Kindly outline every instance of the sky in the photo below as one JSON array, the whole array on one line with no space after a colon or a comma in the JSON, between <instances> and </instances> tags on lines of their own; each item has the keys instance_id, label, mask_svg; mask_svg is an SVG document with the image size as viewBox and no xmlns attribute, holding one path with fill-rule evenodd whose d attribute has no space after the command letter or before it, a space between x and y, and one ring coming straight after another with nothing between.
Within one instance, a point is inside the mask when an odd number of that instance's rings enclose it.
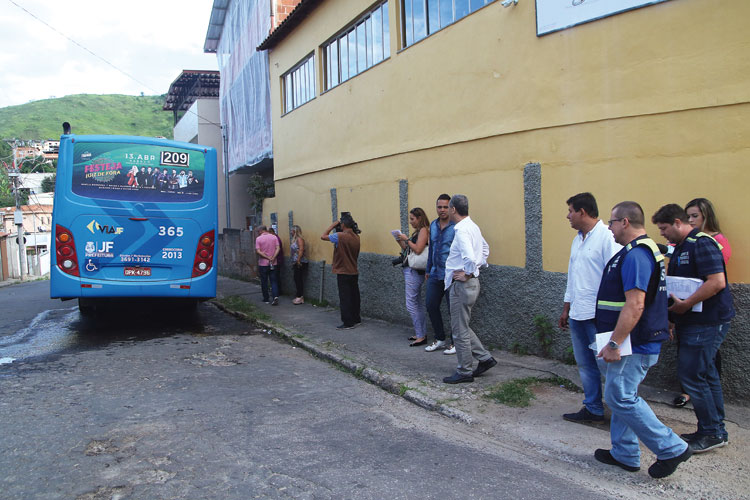
<instances>
[{"instance_id":1,"label":"sky","mask_svg":"<svg viewBox=\"0 0 750 500\"><path fill-rule=\"evenodd\" d=\"M203 49L213 0L0 0L0 107L24 104L31 101L74 94L100 94L157 95L167 93L170 85L184 69L203 70L218 70L216 54L204 54Z\"/></svg>"}]
</instances>

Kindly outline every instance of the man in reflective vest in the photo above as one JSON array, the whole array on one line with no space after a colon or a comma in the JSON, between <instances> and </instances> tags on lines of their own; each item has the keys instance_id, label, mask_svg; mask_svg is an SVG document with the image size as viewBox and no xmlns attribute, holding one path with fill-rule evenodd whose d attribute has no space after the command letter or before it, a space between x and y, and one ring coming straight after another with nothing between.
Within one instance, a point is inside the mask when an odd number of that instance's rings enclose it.
<instances>
[{"instance_id":1,"label":"man in reflective vest","mask_svg":"<svg viewBox=\"0 0 750 500\"><path fill-rule=\"evenodd\" d=\"M656 456L658 460L648 468L650 477L661 478L671 475L681 463L689 458L692 452L686 443L658 419L645 400L638 396L638 388L650 367L656 364L662 343L668 336L667 303L664 258L653 241L645 234L643 210L637 202L625 201L614 206L608 223L616 242L624 246L605 266L597 298L596 324L598 333L612 332L609 343L602 348L598 354L607 364L605 387L605 400L612 412L610 428L612 450L597 449L594 457L599 461L632 472L640 470L640 457L639 438ZM620 347L629 338L633 354L621 356Z\"/></svg>"},{"instance_id":2,"label":"man in reflective vest","mask_svg":"<svg viewBox=\"0 0 750 500\"><path fill-rule=\"evenodd\" d=\"M679 205L670 204L662 207L653 215L652 220L665 238L676 246L669 263L668 275L677 277L696 278L704 281L693 294L683 300L672 296L673 304L669 307L670 319L674 323L679 344L678 359L678 377L685 391L690 397L698 422L697 432L683 435L694 453L699 453L723 446L728 442L728 434L724 425L724 410L722 386L715 364L715 356L728 331L731 318L735 315L731 293L727 285L726 271L720 244L709 235L691 227L688 223L687 213ZM702 302L701 311L692 311L693 306Z\"/></svg>"}]
</instances>

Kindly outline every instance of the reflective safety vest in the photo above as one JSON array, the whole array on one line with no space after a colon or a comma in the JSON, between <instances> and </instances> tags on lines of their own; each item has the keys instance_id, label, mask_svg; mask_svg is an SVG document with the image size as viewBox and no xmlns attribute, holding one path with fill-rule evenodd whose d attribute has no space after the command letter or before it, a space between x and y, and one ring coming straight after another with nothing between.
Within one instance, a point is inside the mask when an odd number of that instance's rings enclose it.
<instances>
[{"instance_id":1,"label":"reflective safety vest","mask_svg":"<svg viewBox=\"0 0 750 500\"><path fill-rule=\"evenodd\" d=\"M666 273L664 257L653 240L644 235L637 238L621 249L605 266L597 297L596 324L598 332L604 332L613 331L626 301L621 271L623 262L630 251L639 246L646 248L653 257L655 264L646 293L644 310L637 324L630 333L631 345L637 345L666 340L668 336L667 299L666 288Z\"/></svg>"},{"instance_id":2,"label":"reflective safety vest","mask_svg":"<svg viewBox=\"0 0 750 500\"><path fill-rule=\"evenodd\" d=\"M735 314L732 297L726 272L726 267L720 252L723 246L709 234L693 229L680 244L676 246L668 266L669 276L685 277L705 279L705 276L699 275L695 252L697 243L700 238L708 238L717 246L724 270L725 279L727 286L715 295L704 300L701 312L688 311L683 314L671 314L671 320L677 325L699 324L712 325L721 324L730 320Z\"/></svg>"}]
</instances>

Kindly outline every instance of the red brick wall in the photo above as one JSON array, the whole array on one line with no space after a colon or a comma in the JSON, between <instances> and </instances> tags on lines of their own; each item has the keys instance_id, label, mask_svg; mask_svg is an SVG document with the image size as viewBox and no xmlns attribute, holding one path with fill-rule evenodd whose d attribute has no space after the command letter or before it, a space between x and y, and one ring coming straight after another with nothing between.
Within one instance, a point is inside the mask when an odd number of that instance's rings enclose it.
<instances>
[{"instance_id":1,"label":"red brick wall","mask_svg":"<svg viewBox=\"0 0 750 500\"><path fill-rule=\"evenodd\" d=\"M273 18L271 30L272 31L287 18L287 17L292 11L300 2L300 0L274 0L275 6L273 14Z\"/></svg>"}]
</instances>

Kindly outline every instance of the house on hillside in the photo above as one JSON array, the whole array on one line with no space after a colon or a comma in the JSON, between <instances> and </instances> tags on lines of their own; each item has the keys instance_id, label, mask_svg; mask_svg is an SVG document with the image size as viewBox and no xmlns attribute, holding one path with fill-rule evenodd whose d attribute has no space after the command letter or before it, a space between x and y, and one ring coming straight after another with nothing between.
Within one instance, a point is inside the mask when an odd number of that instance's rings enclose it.
<instances>
[{"instance_id":1,"label":"house on hillside","mask_svg":"<svg viewBox=\"0 0 750 500\"><path fill-rule=\"evenodd\" d=\"M52 213L52 204L33 204L21 206L24 236L25 257L23 271L25 275L43 276L48 273L50 264L49 253L51 233ZM14 218L16 207L5 207L0 210L2 217L0 232L7 233L2 242L4 246L2 253L3 259L4 277L19 278L20 274L18 264L18 254L17 228Z\"/></svg>"}]
</instances>

